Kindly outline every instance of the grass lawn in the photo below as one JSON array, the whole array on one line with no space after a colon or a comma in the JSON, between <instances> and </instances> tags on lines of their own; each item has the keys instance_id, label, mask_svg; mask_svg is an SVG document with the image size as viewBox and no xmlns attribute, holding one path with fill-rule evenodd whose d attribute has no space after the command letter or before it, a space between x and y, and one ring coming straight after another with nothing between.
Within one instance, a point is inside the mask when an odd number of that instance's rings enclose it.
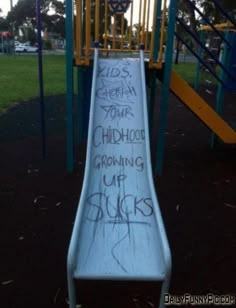
<instances>
[{"instance_id":1,"label":"grass lawn","mask_svg":"<svg viewBox=\"0 0 236 308\"><path fill-rule=\"evenodd\" d=\"M192 85L194 84L195 77L196 65L195 63L189 63L185 62L187 63L180 63L176 65L173 65L173 69L183 77L186 81Z\"/></svg>"},{"instance_id":2,"label":"grass lawn","mask_svg":"<svg viewBox=\"0 0 236 308\"><path fill-rule=\"evenodd\" d=\"M0 66L1 70L0 77L0 112L4 112L9 108L19 102L28 100L29 99L38 96L38 64L36 55L18 55L14 56L0 56ZM44 85L45 95L61 94L65 93L65 56L58 56L48 55L43 57L44 73Z\"/></svg>"},{"instance_id":3,"label":"grass lawn","mask_svg":"<svg viewBox=\"0 0 236 308\"><path fill-rule=\"evenodd\" d=\"M0 66L1 70L0 77L0 113L5 111L14 105L20 102L25 101L38 96L38 64L36 55L18 55L14 56L0 56ZM44 55L43 57L44 85L45 95L51 95L64 94L66 85L65 78L65 56L53 55ZM183 76L184 79L193 84L195 71L195 63L181 63L172 67Z\"/></svg>"}]
</instances>

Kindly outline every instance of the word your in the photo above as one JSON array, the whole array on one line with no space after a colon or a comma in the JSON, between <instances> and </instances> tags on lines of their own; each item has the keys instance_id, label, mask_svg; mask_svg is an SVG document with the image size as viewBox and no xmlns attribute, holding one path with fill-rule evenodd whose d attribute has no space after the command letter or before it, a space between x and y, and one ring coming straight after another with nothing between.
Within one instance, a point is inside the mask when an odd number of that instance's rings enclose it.
<instances>
[{"instance_id":1,"label":"word your","mask_svg":"<svg viewBox=\"0 0 236 308\"><path fill-rule=\"evenodd\" d=\"M133 157L128 158L121 155L117 156L117 157L113 155L114 156L102 155L99 154L95 156L93 160L93 168L94 168L99 170L101 168L107 169L108 168L117 166L122 167L131 167L136 168L137 171L143 171L144 167L144 162L142 157L141 156Z\"/></svg>"},{"instance_id":2,"label":"word your","mask_svg":"<svg viewBox=\"0 0 236 308\"><path fill-rule=\"evenodd\" d=\"M119 119L123 118L130 119L134 117L134 113L133 115L131 106L123 105L111 105L109 106L101 106L101 107L106 113L105 119L109 117L113 120L117 118Z\"/></svg>"},{"instance_id":3,"label":"word your","mask_svg":"<svg viewBox=\"0 0 236 308\"><path fill-rule=\"evenodd\" d=\"M105 128L99 125L99 126L95 127L94 132L93 130L92 142L94 147L98 147L103 144L119 144L124 143L129 144L142 143L145 139L145 133L144 129L131 129L125 128L127 129L121 128L122 129L110 128L112 127Z\"/></svg>"},{"instance_id":4,"label":"word your","mask_svg":"<svg viewBox=\"0 0 236 308\"><path fill-rule=\"evenodd\" d=\"M113 81L111 82L107 80L101 79L102 87L98 88L96 91L96 97L105 100L105 101L114 102L114 101L119 102L134 103L131 99L137 96L135 88L129 83L126 82L122 80L118 81Z\"/></svg>"},{"instance_id":5,"label":"word your","mask_svg":"<svg viewBox=\"0 0 236 308\"><path fill-rule=\"evenodd\" d=\"M131 194L126 194L122 197L118 193L115 197L113 193L111 196L109 196L101 192L97 192L90 195L87 199L87 214L86 219L92 222L98 222L102 220L108 220L104 222L108 222L112 219L116 219L111 222L119 224L119 223L130 222L135 218L148 217L153 214L153 203L151 198L140 198Z\"/></svg>"}]
</instances>

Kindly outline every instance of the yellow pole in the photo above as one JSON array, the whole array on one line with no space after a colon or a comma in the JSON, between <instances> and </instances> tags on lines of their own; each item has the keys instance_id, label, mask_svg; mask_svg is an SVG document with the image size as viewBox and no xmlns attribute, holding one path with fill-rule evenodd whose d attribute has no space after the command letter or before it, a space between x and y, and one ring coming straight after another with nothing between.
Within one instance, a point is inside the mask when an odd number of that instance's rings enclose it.
<instances>
[{"instance_id":1,"label":"yellow pole","mask_svg":"<svg viewBox=\"0 0 236 308\"><path fill-rule=\"evenodd\" d=\"M95 41L98 42L99 42L99 16L100 2L101 1L97 0L95 2Z\"/></svg>"},{"instance_id":2,"label":"yellow pole","mask_svg":"<svg viewBox=\"0 0 236 308\"><path fill-rule=\"evenodd\" d=\"M145 39L145 50L147 50L149 46L148 45L148 39L149 27L149 23L150 9L150 0L148 0L148 4L147 19L147 31Z\"/></svg>"},{"instance_id":3,"label":"yellow pole","mask_svg":"<svg viewBox=\"0 0 236 308\"><path fill-rule=\"evenodd\" d=\"M131 4L130 19L130 24L129 39L129 49L131 49L132 45L132 36L133 20L133 0Z\"/></svg>"},{"instance_id":4,"label":"yellow pole","mask_svg":"<svg viewBox=\"0 0 236 308\"><path fill-rule=\"evenodd\" d=\"M82 4L80 0L77 0L76 3L76 57L78 61L81 61L81 32L82 34L81 27L81 19L82 13L81 6Z\"/></svg>"},{"instance_id":5,"label":"yellow pole","mask_svg":"<svg viewBox=\"0 0 236 308\"><path fill-rule=\"evenodd\" d=\"M164 38L165 28L166 12L166 0L164 0L164 5L162 15L161 27L160 42L159 53L159 57L158 62L162 62L163 58L163 52Z\"/></svg>"},{"instance_id":6,"label":"yellow pole","mask_svg":"<svg viewBox=\"0 0 236 308\"><path fill-rule=\"evenodd\" d=\"M137 44L139 48L140 42L140 38L141 24L141 18L142 4L142 0L140 0L139 10L139 14L138 27L138 31Z\"/></svg>"},{"instance_id":7,"label":"yellow pole","mask_svg":"<svg viewBox=\"0 0 236 308\"><path fill-rule=\"evenodd\" d=\"M143 24L142 29L141 44L144 44L145 32L146 16L146 0L144 0L143 9L143 17L142 26Z\"/></svg>"},{"instance_id":8,"label":"yellow pole","mask_svg":"<svg viewBox=\"0 0 236 308\"><path fill-rule=\"evenodd\" d=\"M90 40L91 30L91 2L90 0L86 0L86 43L85 54L86 60L85 58L86 64L89 60L89 54L91 42Z\"/></svg>"},{"instance_id":9,"label":"yellow pole","mask_svg":"<svg viewBox=\"0 0 236 308\"><path fill-rule=\"evenodd\" d=\"M104 48L105 48L109 47L107 45L107 32L108 28L107 30L108 23L108 19L107 21L108 17L108 0L105 0L105 28L104 26L105 30L105 37L104 44Z\"/></svg>"},{"instance_id":10,"label":"yellow pole","mask_svg":"<svg viewBox=\"0 0 236 308\"><path fill-rule=\"evenodd\" d=\"M112 32L113 37L113 41L112 48L115 49L115 43L116 29L116 14L114 14L113 21L113 32L112 30L113 34Z\"/></svg>"},{"instance_id":11,"label":"yellow pole","mask_svg":"<svg viewBox=\"0 0 236 308\"><path fill-rule=\"evenodd\" d=\"M121 49L123 49L124 34L124 14L122 14L121 19Z\"/></svg>"},{"instance_id":12,"label":"yellow pole","mask_svg":"<svg viewBox=\"0 0 236 308\"><path fill-rule=\"evenodd\" d=\"M157 1L159 0L154 0L153 16L152 32L151 38L150 51L150 64L153 60L153 56L154 42L155 32L156 26L156 22L157 6Z\"/></svg>"}]
</instances>

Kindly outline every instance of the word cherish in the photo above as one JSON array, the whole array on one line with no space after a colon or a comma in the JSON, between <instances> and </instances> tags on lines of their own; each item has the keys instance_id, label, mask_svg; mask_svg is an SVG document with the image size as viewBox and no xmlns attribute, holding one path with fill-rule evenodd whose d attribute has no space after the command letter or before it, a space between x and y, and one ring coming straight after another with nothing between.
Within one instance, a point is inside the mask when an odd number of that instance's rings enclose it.
<instances>
[{"instance_id":1,"label":"word cherish","mask_svg":"<svg viewBox=\"0 0 236 308\"><path fill-rule=\"evenodd\" d=\"M92 143L94 147L99 147L100 145L107 144L118 144L118 145L123 143L128 144L142 144L145 139L145 130L143 129L135 129L123 128L119 129L110 127L106 128L100 125L95 127L92 138Z\"/></svg>"}]
</instances>

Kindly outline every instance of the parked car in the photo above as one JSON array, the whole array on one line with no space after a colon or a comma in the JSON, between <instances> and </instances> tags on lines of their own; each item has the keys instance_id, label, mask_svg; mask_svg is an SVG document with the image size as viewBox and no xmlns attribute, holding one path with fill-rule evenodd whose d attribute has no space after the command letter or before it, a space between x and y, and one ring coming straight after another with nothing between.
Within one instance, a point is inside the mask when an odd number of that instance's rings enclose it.
<instances>
[{"instance_id":1,"label":"parked car","mask_svg":"<svg viewBox=\"0 0 236 308\"><path fill-rule=\"evenodd\" d=\"M26 47L27 51L28 52L38 52L38 47L32 46L28 46Z\"/></svg>"},{"instance_id":2,"label":"parked car","mask_svg":"<svg viewBox=\"0 0 236 308\"><path fill-rule=\"evenodd\" d=\"M20 45L21 43L18 41L14 41L14 43L15 47Z\"/></svg>"},{"instance_id":3,"label":"parked car","mask_svg":"<svg viewBox=\"0 0 236 308\"><path fill-rule=\"evenodd\" d=\"M15 52L26 52L27 50L26 51L26 46L23 44L19 44L15 46Z\"/></svg>"},{"instance_id":4,"label":"parked car","mask_svg":"<svg viewBox=\"0 0 236 308\"><path fill-rule=\"evenodd\" d=\"M36 52L38 51L38 47L33 46L29 46L28 44L23 43L21 44L20 44L16 46L15 47L15 52L30 52L28 53Z\"/></svg>"}]
</instances>

